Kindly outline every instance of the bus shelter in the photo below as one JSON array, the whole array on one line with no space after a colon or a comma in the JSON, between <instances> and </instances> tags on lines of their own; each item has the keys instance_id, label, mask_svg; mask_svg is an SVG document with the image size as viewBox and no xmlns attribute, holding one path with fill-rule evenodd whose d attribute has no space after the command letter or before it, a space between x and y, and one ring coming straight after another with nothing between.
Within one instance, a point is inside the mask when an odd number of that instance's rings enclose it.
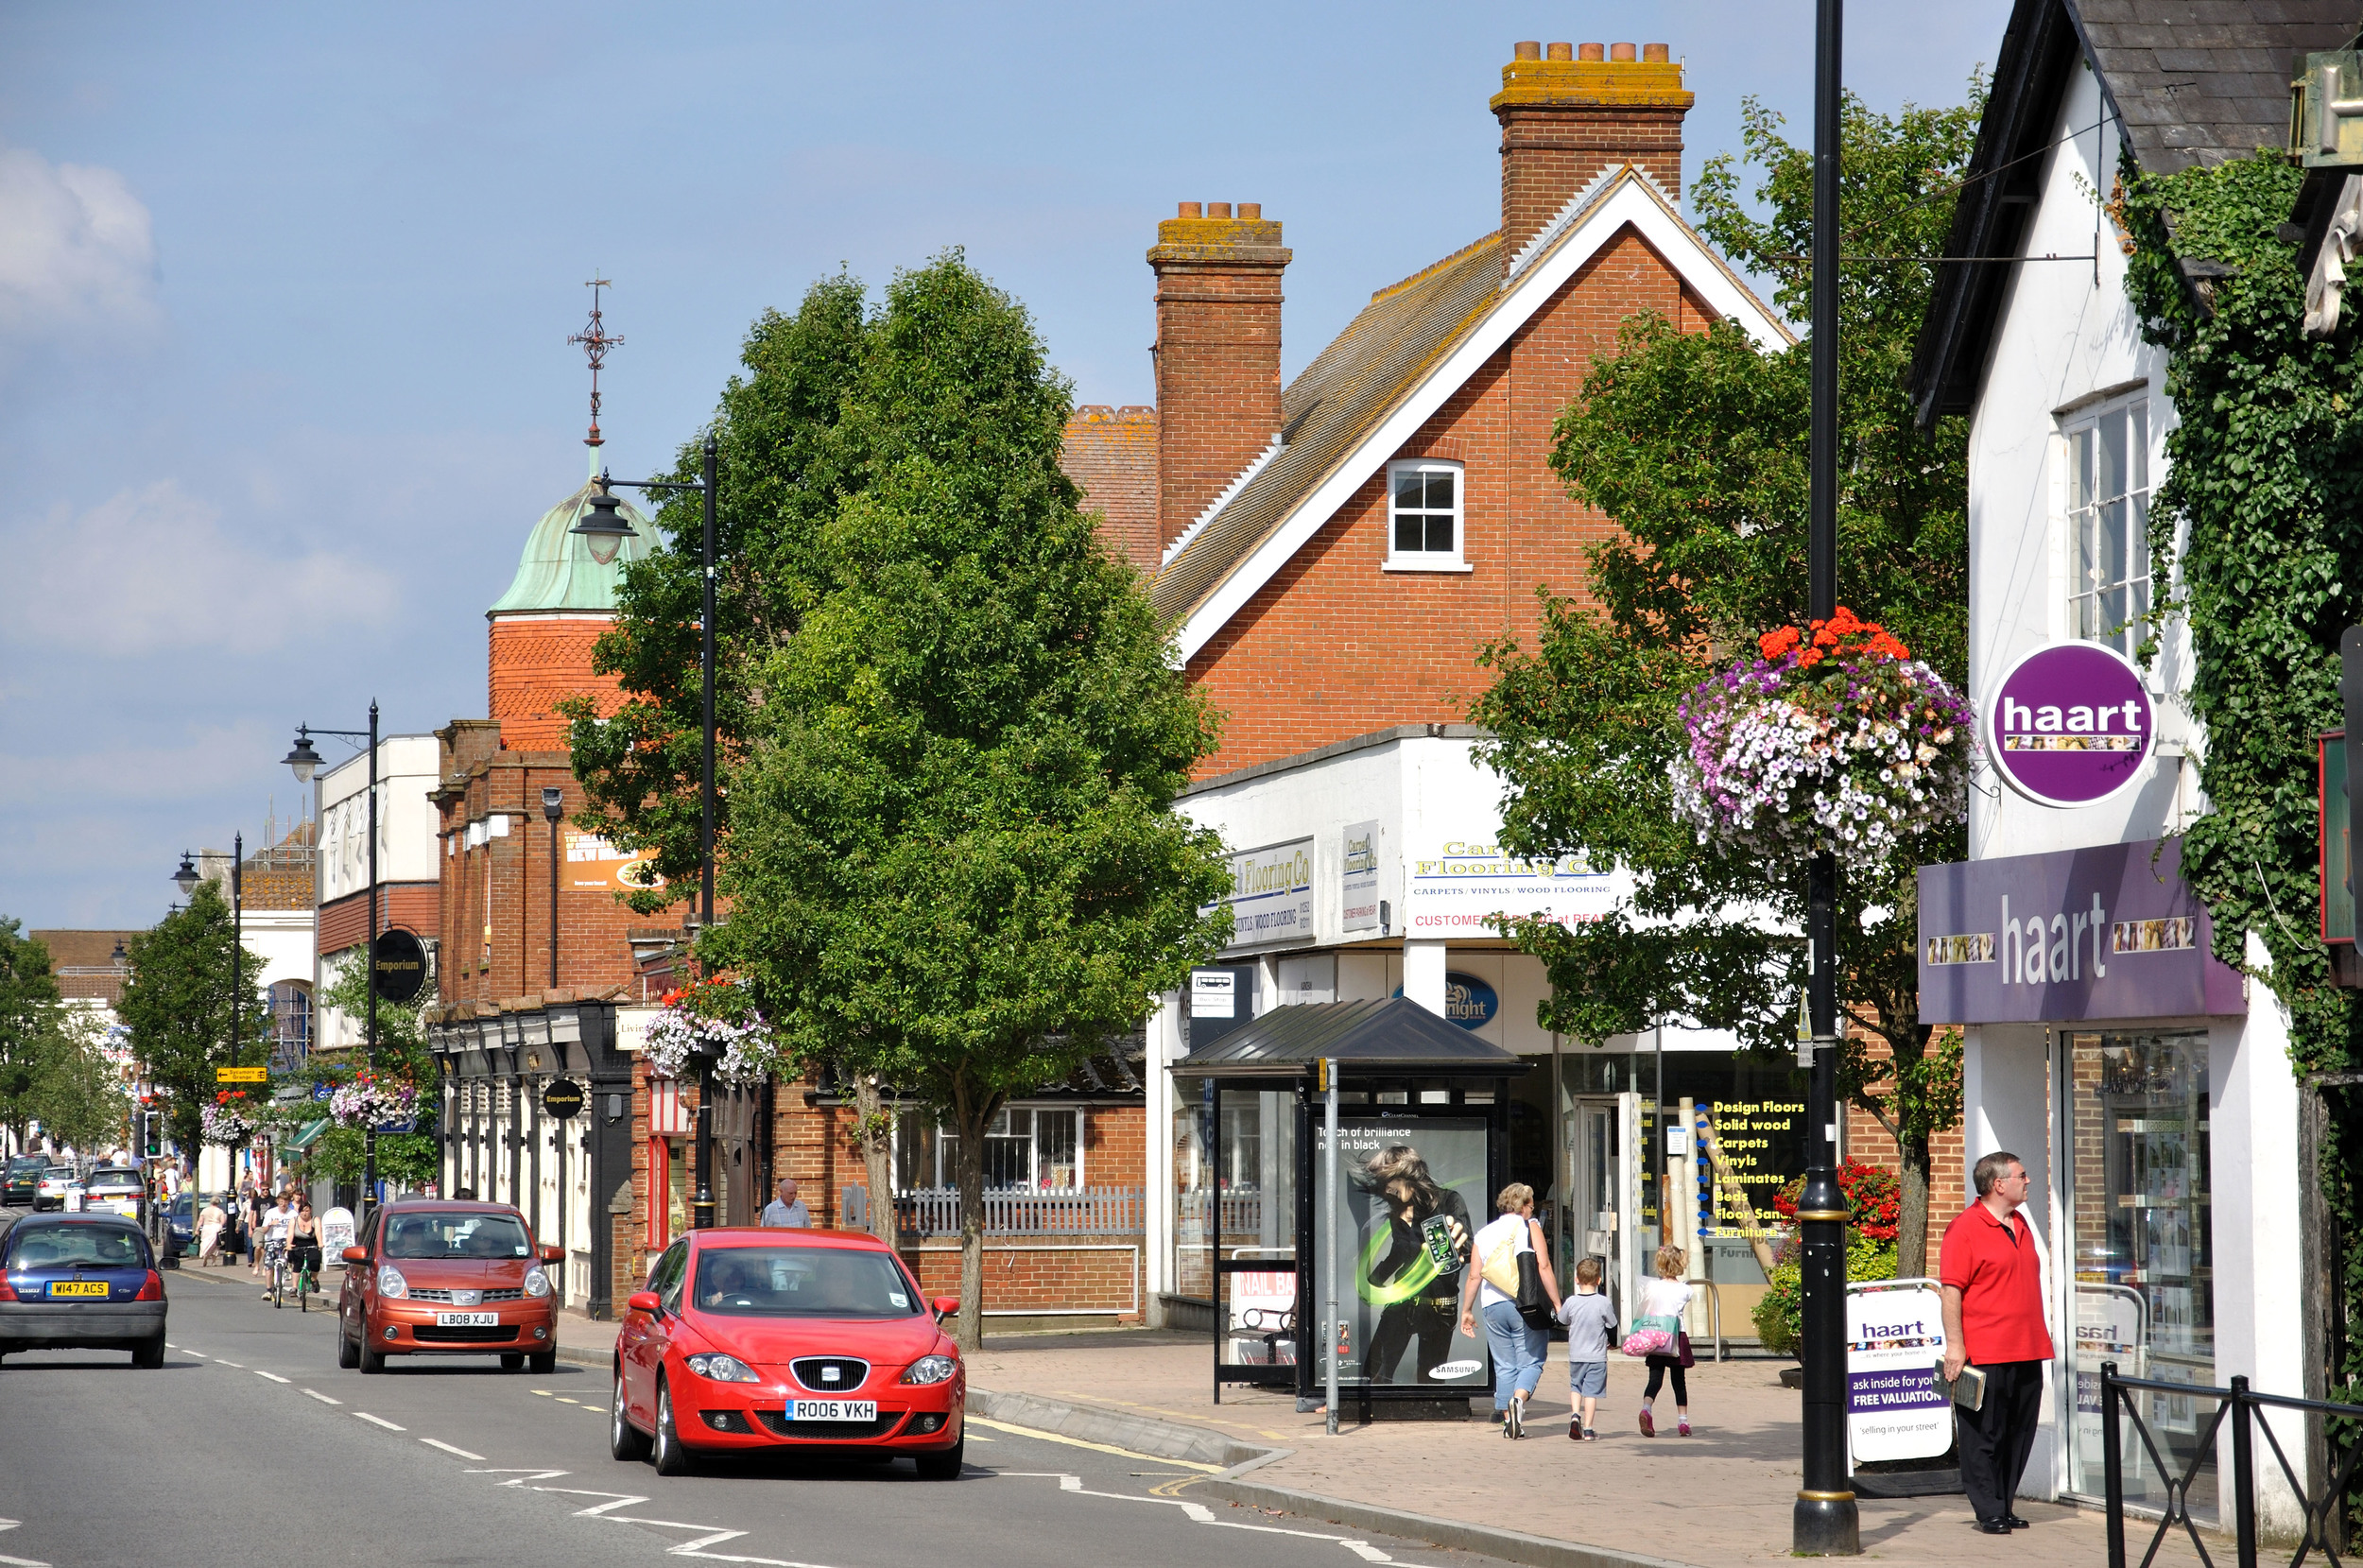
<instances>
[{"instance_id":1,"label":"bus shelter","mask_svg":"<svg viewBox=\"0 0 2363 1568\"><path fill-rule=\"evenodd\" d=\"M1205 1191L1178 1196L1177 1238L1201 1256L1212 1300L1215 1400L1227 1383L1294 1390L1303 1410L1319 1405L1325 1372L1320 1351L1337 1351L1340 1404L1371 1417L1467 1416L1470 1397L1491 1388L1487 1342L1458 1332L1459 1302L1475 1232L1492 1217L1494 1195L1509 1180L1509 1081L1528 1070L1524 1060L1406 999L1277 1007L1171 1063L1179 1104L1196 1106L1192 1135L1204 1141ZM1335 1071L1338 1128L1336 1191L1327 1190L1325 1062ZM1337 1319L1323 1325L1334 1284Z\"/></svg>"}]
</instances>

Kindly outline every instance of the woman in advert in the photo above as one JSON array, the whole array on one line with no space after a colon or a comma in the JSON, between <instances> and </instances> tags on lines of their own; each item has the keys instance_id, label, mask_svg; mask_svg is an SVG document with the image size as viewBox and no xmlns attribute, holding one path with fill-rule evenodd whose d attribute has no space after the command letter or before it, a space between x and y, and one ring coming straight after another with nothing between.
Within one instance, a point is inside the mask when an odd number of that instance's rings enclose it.
<instances>
[{"instance_id":1,"label":"woman in advert","mask_svg":"<svg viewBox=\"0 0 2363 1568\"><path fill-rule=\"evenodd\" d=\"M1405 1351L1415 1344L1416 1381L1435 1383L1434 1370L1450 1359L1459 1285L1468 1256L1471 1232L1467 1205L1459 1194L1437 1182L1416 1146L1393 1144L1373 1154L1354 1179L1354 1186L1379 1199L1380 1213L1364 1242L1358 1288L1365 1301L1379 1311L1363 1364L1372 1383L1411 1381L1399 1373Z\"/></svg>"}]
</instances>

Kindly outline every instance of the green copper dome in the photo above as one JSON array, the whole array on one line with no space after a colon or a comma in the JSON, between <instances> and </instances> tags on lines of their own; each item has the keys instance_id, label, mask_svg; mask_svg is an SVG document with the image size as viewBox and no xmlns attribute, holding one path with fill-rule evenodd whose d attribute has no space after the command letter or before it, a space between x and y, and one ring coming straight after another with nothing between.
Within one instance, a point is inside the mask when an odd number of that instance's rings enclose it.
<instances>
[{"instance_id":1,"label":"green copper dome","mask_svg":"<svg viewBox=\"0 0 2363 1568\"><path fill-rule=\"evenodd\" d=\"M528 536L515 577L506 593L488 610L488 615L554 611L612 612L625 562L646 558L660 543L655 527L628 501L621 501L617 512L638 531L635 537L625 541L612 560L603 565L593 558L590 539L570 532L589 508L596 482L590 481L544 514Z\"/></svg>"}]
</instances>

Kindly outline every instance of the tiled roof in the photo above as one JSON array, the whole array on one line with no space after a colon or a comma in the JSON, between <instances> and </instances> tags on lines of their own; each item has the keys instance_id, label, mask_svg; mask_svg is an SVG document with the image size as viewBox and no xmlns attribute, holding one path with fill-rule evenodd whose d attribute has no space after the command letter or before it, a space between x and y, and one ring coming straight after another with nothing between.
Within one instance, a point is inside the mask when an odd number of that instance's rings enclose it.
<instances>
[{"instance_id":1,"label":"tiled roof","mask_svg":"<svg viewBox=\"0 0 2363 1568\"><path fill-rule=\"evenodd\" d=\"M1381 291L1282 395L1285 446L1159 572L1152 586L1156 608L1169 623L1182 619L1248 556L1500 297L1499 234L1490 234L1402 283Z\"/></svg>"},{"instance_id":2,"label":"tiled roof","mask_svg":"<svg viewBox=\"0 0 2363 1568\"><path fill-rule=\"evenodd\" d=\"M2156 174L2249 156L2261 146L2281 147L2287 141L2292 58L2307 52L2340 48L2355 36L2363 9L2354 0L2075 0L2072 9L2086 46L2120 115L2126 136L2143 168Z\"/></svg>"},{"instance_id":3,"label":"tiled roof","mask_svg":"<svg viewBox=\"0 0 2363 1568\"><path fill-rule=\"evenodd\" d=\"M1101 512L1110 543L1143 574L1153 572L1157 564L1157 492L1158 464L1156 410L1151 406L1091 405L1078 407L1066 425L1060 458L1061 468L1084 492L1084 509Z\"/></svg>"}]
</instances>

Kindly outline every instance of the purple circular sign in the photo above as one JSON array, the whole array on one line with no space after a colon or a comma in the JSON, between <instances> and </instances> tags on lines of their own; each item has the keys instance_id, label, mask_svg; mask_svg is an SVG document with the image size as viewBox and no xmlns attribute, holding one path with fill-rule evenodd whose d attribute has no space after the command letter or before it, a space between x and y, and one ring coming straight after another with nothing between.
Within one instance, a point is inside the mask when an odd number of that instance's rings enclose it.
<instances>
[{"instance_id":1,"label":"purple circular sign","mask_svg":"<svg viewBox=\"0 0 2363 1568\"><path fill-rule=\"evenodd\" d=\"M2003 780L2024 797L2049 807L2080 807L2105 801L2135 782L2153 742L2155 709L2137 667L2113 649L2093 642L2071 641L2037 647L2012 663L1990 698L1984 727L1990 754Z\"/></svg>"}]
</instances>

